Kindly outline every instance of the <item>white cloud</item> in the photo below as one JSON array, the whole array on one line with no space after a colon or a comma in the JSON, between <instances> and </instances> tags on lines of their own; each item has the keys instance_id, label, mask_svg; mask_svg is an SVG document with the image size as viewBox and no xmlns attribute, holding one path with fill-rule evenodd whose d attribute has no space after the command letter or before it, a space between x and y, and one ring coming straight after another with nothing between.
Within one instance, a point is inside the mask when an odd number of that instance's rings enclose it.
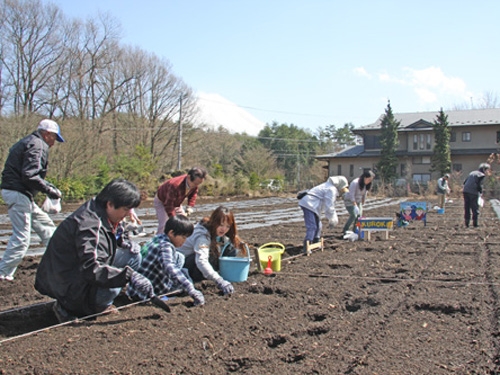
<instances>
[{"instance_id":1,"label":"white cloud","mask_svg":"<svg viewBox=\"0 0 500 375\"><path fill-rule=\"evenodd\" d=\"M198 105L199 109L198 120L203 123L215 129L221 126L233 133L246 133L250 135L256 135L264 128L265 124L245 110L216 93L210 93L198 92Z\"/></svg>"},{"instance_id":2,"label":"white cloud","mask_svg":"<svg viewBox=\"0 0 500 375\"><path fill-rule=\"evenodd\" d=\"M404 86L410 87L422 103L436 103L452 101L459 101L466 100L473 95L467 89L466 84L461 78L448 76L438 67L431 66L427 68L419 70L407 67L402 69L403 72L401 78L383 71L377 75L381 83L393 83Z\"/></svg>"},{"instance_id":3,"label":"white cloud","mask_svg":"<svg viewBox=\"0 0 500 375\"><path fill-rule=\"evenodd\" d=\"M370 79L373 77L368 73L364 67L357 67L353 69L353 71L356 75L369 78Z\"/></svg>"}]
</instances>

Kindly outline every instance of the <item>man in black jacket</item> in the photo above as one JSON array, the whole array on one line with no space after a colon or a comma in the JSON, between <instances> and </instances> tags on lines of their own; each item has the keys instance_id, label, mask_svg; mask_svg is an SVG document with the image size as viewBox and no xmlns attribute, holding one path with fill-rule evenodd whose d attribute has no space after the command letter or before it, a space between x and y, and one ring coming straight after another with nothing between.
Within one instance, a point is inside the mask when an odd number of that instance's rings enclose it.
<instances>
[{"instance_id":1,"label":"man in black jacket","mask_svg":"<svg viewBox=\"0 0 500 375\"><path fill-rule=\"evenodd\" d=\"M55 229L55 225L49 216L38 207L34 200L36 193L41 192L53 199L61 198L61 191L45 180L47 171L49 150L56 142L65 142L60 133L59 125L53 120L45 119L40 122L36 131L22 139L12 146L9 152L2 175L2 181L0 186L3 199L8 206L8 212L13 231L0 264L0 281L13 281L15 271L27 252L30 242L32 228L40 237L43 245L46 246Z\"/></svg>"},{"instance_id":2,"label":"man in black jacket","mask_svg":"<svg viewBox=\"0 0 500 375\"><path fill-rule=\"evenodd\" d=\"M482 196L483 188L484 178L491 175L491 166L487 163L480 163L478 170L470 172L463 185L464 209L464 222L466 227L469 227L471 216L472 215L473 226L478 227L479 208L478 199Z\"/></svg>"},{"instance_id":3,"label":"man in black jacket","mask_svg":"<svg viewBox=\"0 0 500 375\"><path fill-rule=\"evenodd\" d=\"M54 311L60 323L82 317L114 310L112 303L126 284L130 282L134 289L147 298L153 296L153 287L149 280L132 269L130 265L139 265L141 261L133 258L140 257L140 253L117 254L116 230L120 222L136 207L140 204L140 193L135 185L124 179L115 179L106 185L98 195L84 204L59 224L51 239L38 267L35 280L36 290L57 300L54 306Z\"/></svg>"}]
</instances>

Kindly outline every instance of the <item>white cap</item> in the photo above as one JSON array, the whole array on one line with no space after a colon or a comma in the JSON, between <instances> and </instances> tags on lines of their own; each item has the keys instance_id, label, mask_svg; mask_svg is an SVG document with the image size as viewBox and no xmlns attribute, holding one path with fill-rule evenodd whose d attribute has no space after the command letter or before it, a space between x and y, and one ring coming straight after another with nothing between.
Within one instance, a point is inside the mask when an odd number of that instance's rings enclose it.
<instances>
[{"instance_id":1,"label":"white cap","mask_svg":"<svg viewBox=\"0 0 500 375\"><path fill-rule=\"evenodd\" d=\"M38 129L40 130L44 130L49 132L54 133L57 135L57 141L60 142L65 142L63 138L60 133L60 128L58 124L54 121L49 119L45 119L39 122Z\"/></svg>"}]
</instances>

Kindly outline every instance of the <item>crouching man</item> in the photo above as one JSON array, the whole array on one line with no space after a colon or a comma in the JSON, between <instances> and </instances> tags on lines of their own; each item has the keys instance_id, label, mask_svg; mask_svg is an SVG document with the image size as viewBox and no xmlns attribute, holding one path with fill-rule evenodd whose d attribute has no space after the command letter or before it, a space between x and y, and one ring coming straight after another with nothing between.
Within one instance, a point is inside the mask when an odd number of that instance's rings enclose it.
<instances>
[{"instance_id":1,"label":"crouching man","mask_svg":"<svg viewBox=\"0 0 500 375\"><path fill-rule=\"evenodd\" d=\"M133 269L130 265L138 265L140 254L132 252L117 254L117 251L127 251L121 249L117 250L116 231L118 225L131 210L139 205L141 200L137 187L130 182L122 179L116 179L107 184L98 195L84 204L59 224L50 241L38 267L35 280L35 288L41 293L56 299L54 311L60 323L81 317L106 312L114 311L113 301L128 282L144 296L153 297L153 288L151 282Z\"/></svg>"}]
</instances>

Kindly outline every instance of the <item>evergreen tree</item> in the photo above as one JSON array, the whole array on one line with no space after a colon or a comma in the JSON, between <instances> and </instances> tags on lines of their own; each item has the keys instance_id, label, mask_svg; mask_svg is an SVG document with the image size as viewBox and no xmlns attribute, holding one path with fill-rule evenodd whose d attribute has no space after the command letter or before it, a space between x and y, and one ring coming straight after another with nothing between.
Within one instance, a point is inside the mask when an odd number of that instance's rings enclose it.
<instances>
[{"instance_id":1,"label":"evergreen tree","mask_svg":"<svg viewBox=\"0 0 500 375\"><path fill-rule=\"evenodd\" d=\"M451 154L449 140L450 142L450 131L448 125L448 117L441 108L433 125L435 141L431 163L431 172L437 171L440 172L441 176L451 171Z\"/></svg>"},{"instance_id":2,"label":"evergreen tree","mask_svg":"<svg viewBox=\"0 0 500 375\"><path fill-rule=\"evenodd\" d=\"M381 157L379 162L377 165L377 173L384 182L392 182L397 176L398 159L396 153L399 143L397 130L401 122L395 120L389 101L381 122L381 136L380 140L381 148Z\"/></svg>"},{"instance_id":3,"label":"evergreen tree","mask_svg":"<svg viewBox=\"0 0 500 375\"><path fill-rule=\"evenodd\" d=\"M285 172L285 177L288 182L296 182L297 186L304 178L308 178L309 171L315 162L314 156L318 147L319 140L309 132L298 127L293 124L279 124L274 121L271 125L267 124L259 133L259 140L264 146L273 153L278 167Z\"/></svg>"}]
</instances>

